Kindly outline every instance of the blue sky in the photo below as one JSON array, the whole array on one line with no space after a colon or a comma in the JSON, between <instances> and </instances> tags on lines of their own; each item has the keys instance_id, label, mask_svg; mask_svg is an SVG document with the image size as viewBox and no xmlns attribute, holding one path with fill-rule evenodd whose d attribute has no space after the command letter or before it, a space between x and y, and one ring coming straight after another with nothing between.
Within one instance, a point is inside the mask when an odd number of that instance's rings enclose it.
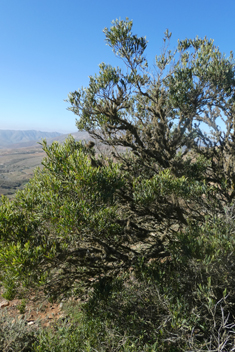
<instances>
[{"instance_id":1,"label":"blue sky","mask_svg":"<svg viewBox=\"0 0 235 352\"><path fill-rule=\"evenodd\" d=\"M103 28L110 26L112 20L118 18L124 19L128 17L133 20L133 32L139 36L146 36L148 41L147 56L149 64L154 63L154 57L161 52L163 34L167 28L172 32L171 45L175 47L178 39L192 38L196 36L212 38L221 51L228 55L232 49L235 53L235 23L234 19L235 7L235 0L170 0L166 1L152 0L120 0L116 1L100 0L0 0L0 129L18 129L25 130L34 129L44 131L55 131L67 133L76 131L75 120L76 116L71 112L67 111L68 104L64 102L69 92L88 85L89 81L88 76L98 72L98 64L102 62L114 65L120 64L104 41Z\"/></svg>"}]
</instances>

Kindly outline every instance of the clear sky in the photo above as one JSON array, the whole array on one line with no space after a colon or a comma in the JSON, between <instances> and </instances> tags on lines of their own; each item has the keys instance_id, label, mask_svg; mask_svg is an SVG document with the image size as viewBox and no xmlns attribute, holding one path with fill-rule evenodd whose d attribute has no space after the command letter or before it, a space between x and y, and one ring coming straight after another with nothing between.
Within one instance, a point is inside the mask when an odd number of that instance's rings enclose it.
<instances>
[{"instance_id":1,"label":"clear sky","mask_svg":"<svg viewBox=\"0 0 235 352\"><path fill-rule=\"evenodd\" d=\"M235 0L229 0L132 0L121 0L115 1L103 0L0 0L0 129L34 129L44 131L55 131L67 133L76 131L75 120L75 115L65 109L69 106L65 101L69 92L88 85L89 81L88 76L98 73L98 64L103 62L117 66L118 62L109 47L105 45L102 29L110 26L112 20L117 18L124 19L128 17L134 21L133 32L139 36L146 36L149 41L147 55L150 64L154 62L154 57L161 52L163 34L167 28L172 32L171 45L175 47L178 39L192 38L196 36L215 39L215 45L228 56L231 50L235 52Z\"/></svg>"}]
</instances>

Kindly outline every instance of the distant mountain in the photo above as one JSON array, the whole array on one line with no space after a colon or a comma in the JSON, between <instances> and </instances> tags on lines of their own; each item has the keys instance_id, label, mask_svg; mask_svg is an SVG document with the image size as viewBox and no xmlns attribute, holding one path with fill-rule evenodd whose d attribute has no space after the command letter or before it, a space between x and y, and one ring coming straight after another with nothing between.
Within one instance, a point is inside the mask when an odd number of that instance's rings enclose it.
<instances>
[{"instance_id":1,"label":"distant mountain","mask_svg":"<svg viewBox=\"0 0 235 352\"><path fill-rule=\"evenodd\" d=\"M34 144L44 138L49 139L54 138L52 139L55 139L63 134L56 132L44 132L32 130L27 130L23 131L19 130L0 130L0 147L1 149L6 148L10 148L14 145L17 149L17 147L30 146Z\"/></svg>"},{"instance_id":2,"label":"distant mountain","mask_svg":"<svg viewBox=\"0 0 235 352\"><path fill-rule=\"evenodd\" d=\"M60 143L64 143L68 136L72 136L76 141L83 140L90 140L93 138L87 133L89 132L85 132L77 131L79 132L74 132L67 134L63 134L56 138L53 138L47 139L48 144L49 144L56 140L57 141Z\"/></svg>"}]
</instances>

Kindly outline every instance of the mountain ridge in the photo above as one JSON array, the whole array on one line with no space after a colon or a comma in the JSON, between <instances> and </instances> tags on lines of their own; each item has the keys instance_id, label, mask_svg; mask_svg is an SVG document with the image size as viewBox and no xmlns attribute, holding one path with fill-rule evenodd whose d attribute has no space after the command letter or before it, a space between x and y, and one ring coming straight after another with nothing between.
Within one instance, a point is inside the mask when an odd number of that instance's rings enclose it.
<instances>
[{"instance_id":1,"label":"mountain ridge","mask_svg":"<svg viewBox=\"0 0 235 352\"><path fill-rule=\"evenodd\" d=\"M0 147L1 149L10 147L17 144L33 142L34 141L35 143L39 141L43 138L56 138L62 135L62 133L56 132L47 132L32 130L0 130Z\"/></svg>"}]
</instances>

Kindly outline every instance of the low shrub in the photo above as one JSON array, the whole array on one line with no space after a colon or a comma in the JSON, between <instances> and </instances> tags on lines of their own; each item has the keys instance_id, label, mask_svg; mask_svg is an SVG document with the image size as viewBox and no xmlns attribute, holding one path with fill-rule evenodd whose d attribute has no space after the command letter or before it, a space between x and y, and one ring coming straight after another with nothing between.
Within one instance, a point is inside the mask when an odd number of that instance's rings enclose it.
<instances>
[{"instance_id":1,"label":"low shrub","mask_svg":"<svg viewBox=\"0 0 235 352\"><path fill-rule=\"evenodd\" d=\"M38 330L33 326L28 326L26 319L21 319L10 317L6 309L0 311L0 351L5 352L31 352L34 350L33 345L37 339L38 334Z\"/></svg>"}]
</instances>

